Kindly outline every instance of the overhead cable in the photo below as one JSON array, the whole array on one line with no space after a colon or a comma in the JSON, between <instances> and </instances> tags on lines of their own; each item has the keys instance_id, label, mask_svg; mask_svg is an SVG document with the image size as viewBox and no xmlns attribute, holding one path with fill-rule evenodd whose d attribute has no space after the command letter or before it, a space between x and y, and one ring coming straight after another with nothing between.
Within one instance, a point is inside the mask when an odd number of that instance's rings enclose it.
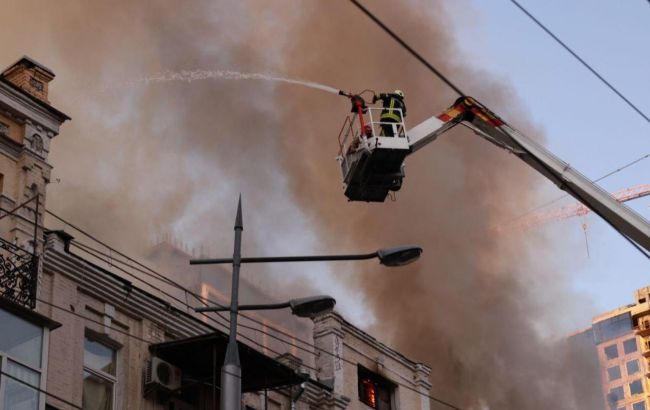
<instances>
[{"instance_id":1,"label":"overhead cable","mask_svg":"<svg viewBox=\"0 0 650 410\"><path fill-rule=\"evenodd\" d=\"M626 164L615 169L593 181L594 182L599 182L628 168L650 157L650 152ZM568 194L564 194L549 201L537 206L534 208L510 220L509 223L512 223L532 213L544 208L557 202L565 198L571 196Z\"/></svg>"},{"instance_id":2,"label":"overhead cable","mask_svg":"<svg viewBox=\"0 0 650 410\"><path fill-rule=\"evenodd\" d=\"M621 99L631 108L648 122L650 123L650 118L640 109L627 98L617 89L600 74L589 64L575 52L557 36L536 18L517 1L515 0L510 0L513 4L550 36L585 67Z\"/></svg>"},{"instance_id":3,"label":"overhead cable","mask_svg":"<svg viewBox=\"0 0 650 410\"><path fill-rule=\"evenodd\" d=\"M248 315L247 319L274 330L303 343L315 351L311 351L291 341L284 340L266 330L240 324L241 327L256 331L301 350L314 355L322 353L340 360L355 367L357 363L304 340L296 336L289 335L269 325L258 321ZM94 257L98 260L108 264L131 277L144 283L160 293L175 301L184 307L193 308L186 302L152 284L147 282L122 268L110 262L120 262L125 265L124 261L105 259L110 257L87 245L74 241L72 245ZM134 267L127 264L130 268L156 280L162 281L195 297L201 303L206 306L219 304L195 293L152 269L147 267L152 273ZM116 252L131 261L136 261L125 254L115 250L106 243L101 241L90 234L50 211L46 212L67 225L72 227L103 246ZM463 409L437 397L420 391L410 386L398 382L397 385L414 392L444 406L456 410L463 410ZM279 352L275 351L245 335L238 333L241 338L278 356ZM208 320L221 326L227 328L227 323L222 323L206 313L199 313ZM304 367L314 371L318 371L313 367L303 363ZM217 318L227 321L220 313ZM145 265L138 262L141 267ZM386 370L394 372L391 368Z\"/></svg>"},{"instance_id":4,"label":"overhead cable","mask_svg":"<svg viewBox=\"0 0 650 410\"><path fill-rule=\"evenodd\" d=\"M362 12L379 26L397 42L431 71L441 80L458 94L462 97L466 95L463 91L430 63L420 54L416 51L372 13L356 0L350 0L353 4L359 8Z\"/></svg>"},{"instance_id":5,"label":"overhead cable","mask_svg":"<svg viewBox=\"0 0 650 410\"><path fill-rule=\"evenodd\" d=\"M76 405L70 401L64 399L59 396L31 384L19 378L4 371L0 371L0 374L12 380L46 395L64 403L72 408L80 410L85 410L81 406Z\"/></svg>"}]
</instances>

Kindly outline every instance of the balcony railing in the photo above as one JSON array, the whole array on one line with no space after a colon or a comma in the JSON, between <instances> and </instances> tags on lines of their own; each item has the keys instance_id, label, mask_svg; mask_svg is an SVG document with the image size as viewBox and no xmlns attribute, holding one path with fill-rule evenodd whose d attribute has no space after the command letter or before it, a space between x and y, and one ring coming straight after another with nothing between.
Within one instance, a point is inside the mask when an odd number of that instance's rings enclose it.
<instances>
[{"instance_id":1,"label":"balcony railing","mask_svg":"<svg viewBox=\"0 0 650 410\"><path fill-rule=\"evenodd\" d=\"M38 277L38 256L11 243L1 238L0 239L0 297L4 298L28 308L34 309L36 304L36 293Z\"/></svg>"}]
</instances>

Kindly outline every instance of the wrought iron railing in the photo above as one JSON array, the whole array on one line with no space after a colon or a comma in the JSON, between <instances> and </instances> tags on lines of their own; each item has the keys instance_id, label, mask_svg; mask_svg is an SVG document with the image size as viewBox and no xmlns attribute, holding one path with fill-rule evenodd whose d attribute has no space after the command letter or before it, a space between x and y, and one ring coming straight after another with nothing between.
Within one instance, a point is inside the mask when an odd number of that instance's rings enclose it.
<instances>
[{"instance_id":1,"label":"wrought iron railing","mask_svg":"<svg viewBox=\"0 0 650 410\"><path fill-rule=\"evenodd\" d=\"M38 277L38 257L34 253L23 249L1 238L0 239L0 296L11 301L34 310L36 302L36 293Z\"/></svg>"}]
</instances>

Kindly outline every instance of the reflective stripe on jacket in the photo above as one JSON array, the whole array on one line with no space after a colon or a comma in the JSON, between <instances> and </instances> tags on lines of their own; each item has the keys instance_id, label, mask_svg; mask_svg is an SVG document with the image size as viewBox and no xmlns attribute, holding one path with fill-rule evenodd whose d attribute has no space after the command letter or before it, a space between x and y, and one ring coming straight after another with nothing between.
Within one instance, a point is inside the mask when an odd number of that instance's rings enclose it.
<instances>
[{"instance_id":1,"label":"reflective stripe on jacket","mask_svg":"<svg viewBox=\"0 0 650 410\"><path fill-rule=\"evenodd\" d=\"M406 108L404 102L402 98L396 94L380 94L378 99L382 100L384 109L379 119L383 122L401 122L402 118L398 109L400 109L403 116L406 116Z\"/></svg>"}]
</instances>

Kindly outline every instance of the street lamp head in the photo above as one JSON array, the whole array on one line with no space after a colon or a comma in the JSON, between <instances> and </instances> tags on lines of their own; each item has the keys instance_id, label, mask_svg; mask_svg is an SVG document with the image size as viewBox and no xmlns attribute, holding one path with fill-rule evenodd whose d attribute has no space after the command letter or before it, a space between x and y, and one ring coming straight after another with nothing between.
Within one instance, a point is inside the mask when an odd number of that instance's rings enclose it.
<instances>
[{"instance_id":1,"label":"street lamp head","mask_svg":"<svg viewBox=\"0 0 650 410\"><path fill-rule=\"evenodd\" d=\"M406 265L415 261L419 258L423 250L420 246L410 245L408 246L402 246L391 248L378 250L376 255L380 258L380 263L386 266L393 267Z\"/></svg>"},{"instance_id":2,"label":"street lamp head","mask_svg":"<svg viewBox=\"0 0 650 410\"><path fill-rule=\"evenodd\" d=\"M335 299L333 297L325 295L315 296L290 300L289 305L293 314L300 317L313 317L323 313L326 313L333 310L336 303Z\"/></svg>"}]
</instances>

